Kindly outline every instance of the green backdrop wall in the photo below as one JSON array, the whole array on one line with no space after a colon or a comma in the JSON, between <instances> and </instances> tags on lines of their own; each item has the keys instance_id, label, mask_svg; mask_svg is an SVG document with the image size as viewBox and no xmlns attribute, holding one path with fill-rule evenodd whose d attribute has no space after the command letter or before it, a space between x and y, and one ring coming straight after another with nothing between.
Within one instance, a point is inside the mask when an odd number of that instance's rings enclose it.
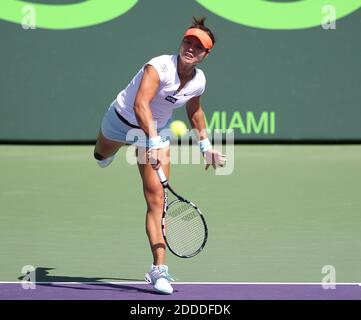
<instances>
[{"instance_id":1,"label":"green backdrop wall","mask_svg":"<svg viewBox=\"0 0 361 320\"><path fill-rule=\"evenodd\" d=\"M209 57L200 67L207 76L207 88L202 100L209 129L234 128L237 140L341 140L361 140L361 45L360 38L361 18L360 1L349 0L356 5L352 12L336 21L336 29L324 29L320 23L325 16L319 7L320 24L312 27L293 28L265 26L261 27L229 20L203 5L208 1L174 0L112 0L102 1L99 12L105 14L107 6L134 4L121 16L108 17L108 21L84 27L72 27L67 11L60 11L66 6L74 6L80 3L100 1L27 1L33 3L37 14L36 19L45 26L25 30L21 24L10 20L25 18L29 11L17 12L17 18L11 18L7 16L16 0L0 1L0 91L0 141L87 141L95 139L105 110L146 61L157 55L177 53L184 30L190 25L192 16L208 16L208 25L215 31L217 43ZM42 20L40 4L53 4L51 9L59 9L58 18L60 25L64 23L63 30L49 27L57 21L52 15ZM82 23L93 19L96 10L87 13L84 6L75 22ZM234 5L234 15L241 9L238 1L223 0L225 5ZM185 108L175 111L174 118L186 120ZM272 9L264 16L272 21ZM302 10L297 17L302 22ZM276 3L280 6L291 3ZM254 18L259 18L256 11Z\"/></svg>"}]
</instances>

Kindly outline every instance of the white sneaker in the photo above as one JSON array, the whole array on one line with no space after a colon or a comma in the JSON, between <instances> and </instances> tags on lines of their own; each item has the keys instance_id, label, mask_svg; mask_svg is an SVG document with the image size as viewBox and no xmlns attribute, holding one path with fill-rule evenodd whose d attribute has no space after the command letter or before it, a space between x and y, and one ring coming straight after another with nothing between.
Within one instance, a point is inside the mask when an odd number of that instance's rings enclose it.
<instances>
[{"instance_id":1,"label":"white sneaker","mask_svg":"<svg viewBox=\"0 0 361 320\"><path fill-rule=\"evenodd\" d=\"M148 283L152 285L155 290L161 293L167 294L171 294L173 293L173 289L170 283L170 281L174 281L174 280L168 273L168 266L164 265L160 265L156 266L152 265L150 271L145 275L145 279Z\"/></svg>"},{"instance_id":2,"label":"white sneaker","mask_svg":"<svg viewBox=\"0 0 361 320\"><path fill-rule=\"evenodd\" d=\"M110 165L114 159L115 155L114 155L110 157L102 160L97 160L98 165L102 168L104 168Z\"/></svg>"}]
</instances>

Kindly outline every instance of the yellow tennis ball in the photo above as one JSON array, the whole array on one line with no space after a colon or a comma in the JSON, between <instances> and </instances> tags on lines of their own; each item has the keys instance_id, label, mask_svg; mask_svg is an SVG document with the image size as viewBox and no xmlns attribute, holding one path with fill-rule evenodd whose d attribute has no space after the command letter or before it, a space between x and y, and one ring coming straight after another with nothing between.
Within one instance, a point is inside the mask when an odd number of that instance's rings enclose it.
<instances>
[{"instance_id":1,"label":"yellow tennis ball","mask_svg":"<svg viewBox=\"0 0 361 320\"><path fill-rule=\"evenodd\" d=\"M187 126L186 125L183 121L177 120L176 120L172 122L170 126L171 131L175 136L180 137L186 134L187 130Z\"/></svg>"}]
</instances>

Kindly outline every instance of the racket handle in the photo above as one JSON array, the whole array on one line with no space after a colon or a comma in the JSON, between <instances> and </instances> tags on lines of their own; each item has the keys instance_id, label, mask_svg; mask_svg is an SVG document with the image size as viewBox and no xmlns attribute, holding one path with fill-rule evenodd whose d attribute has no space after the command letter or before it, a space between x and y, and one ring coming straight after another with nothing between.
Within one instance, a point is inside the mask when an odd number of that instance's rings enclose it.
<instances>
[{"instance_id":1,"label":"racket handle","mask_svg":"<svg viewBox=\"0 0 361 320\"><path fill-rule=\"evenodd\" d=\"M167 183L167 179L161 166L157 171L156 171L160 181L162 184Z\"/></svg>"}]
</instances>

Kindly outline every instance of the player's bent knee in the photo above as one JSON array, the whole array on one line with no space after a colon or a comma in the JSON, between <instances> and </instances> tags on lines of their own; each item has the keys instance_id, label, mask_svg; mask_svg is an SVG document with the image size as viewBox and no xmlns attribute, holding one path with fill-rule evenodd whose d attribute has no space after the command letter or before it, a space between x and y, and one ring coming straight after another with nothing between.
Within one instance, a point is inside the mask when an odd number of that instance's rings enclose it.
<instances>
[{"instance_id":1,"label":"player's bent knee","mask_svg":"<svg viewBox=\"0 0 361 320\"><path fill-rule=\"evenodd\" d=\"M105 159L105 157L98 153L99 152L94 151L94 157L95 159L100 161Z\"/></svg>"},{"instance_id":2,"label":"player's bent knee","mask_svg":"<svg viewBox=\"0 0 361 320\"><path fill-rule=\"evenodd\" d=\"M156 192L158 193L148 194L146 197L148 207L148 211L156 211L154 212L162 211L164 198L162 193L160 193Z\"/></svg>"}]
</instances>

